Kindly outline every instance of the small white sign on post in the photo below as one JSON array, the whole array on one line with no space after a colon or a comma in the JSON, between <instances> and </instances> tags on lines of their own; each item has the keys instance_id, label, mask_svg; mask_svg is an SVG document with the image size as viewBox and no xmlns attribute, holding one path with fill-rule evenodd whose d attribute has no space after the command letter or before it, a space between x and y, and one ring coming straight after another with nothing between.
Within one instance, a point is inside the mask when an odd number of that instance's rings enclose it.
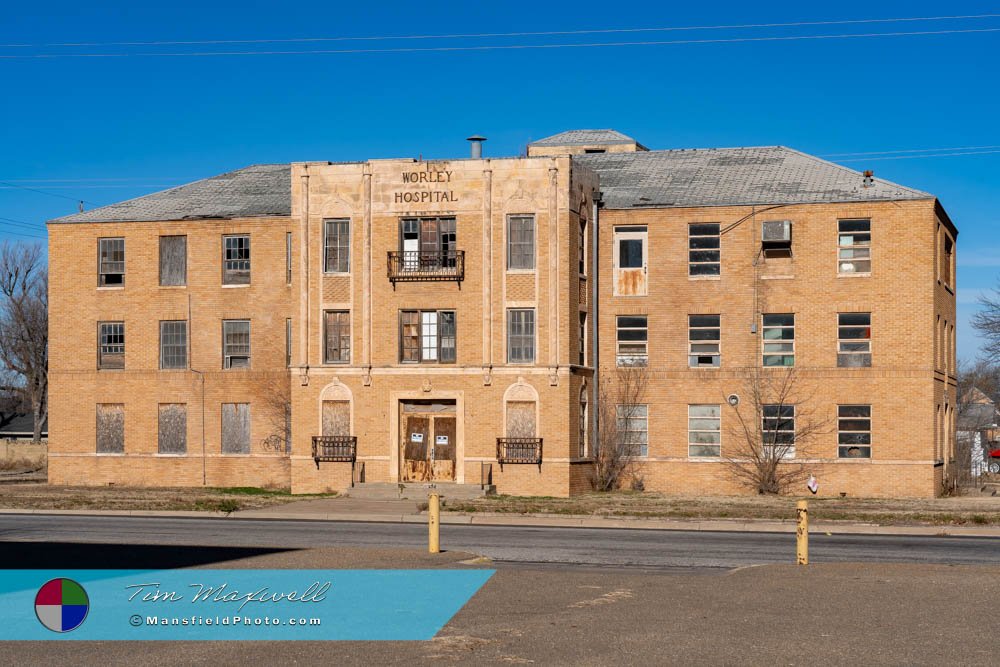
<instances>
[{"instance_id":1,"label":"small white sign on post","mask_svg":"<svg viewBox=\"0 0 1000 667\"><path fill-rule=\"evenodd\" d=\"M448 435L437 435L435 438L435 445L448 445L449 439Z\"/></svg>"},{"instance_id":2,"label":"small white sign on post","mask_svg":"<svg viewBox=\"0 0 1000 667\"><path fill-rule=\"evenodd\" d=\"M411 433L411 442L422 443L424 439L424 433Z\"/></svg>"}]
</instances>

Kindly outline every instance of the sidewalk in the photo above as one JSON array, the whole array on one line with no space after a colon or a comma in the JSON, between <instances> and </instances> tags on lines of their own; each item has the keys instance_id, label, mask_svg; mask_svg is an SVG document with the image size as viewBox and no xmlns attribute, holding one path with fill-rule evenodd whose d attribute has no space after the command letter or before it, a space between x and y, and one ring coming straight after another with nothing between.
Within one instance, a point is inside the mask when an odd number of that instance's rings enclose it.
<instances>
[{"instance_id":1,"label":"sidewalk","mask_svg":"<svg viewBox=\"0 0 1000 667\"><path fill-rule=\"evenodd\" d=\"M233 512L124 510L32 510L0 509L0 514L26 514L196 518L226 518L232 520L285 520L407 523L426 524L427 514L418 510L417 503L411 500L391 501L336 498L298 501L274 507ZM762 519L678 519L611 517L569 515L492 513L487 512L461 513L441 512L441 525L524 526L575 528L600 528L689 531L795 533L795 520L791 517L785 521ZM814 534L867 534L888 535L1000 537L1000 526L886 525L841 521L811 521L810 532Z\"/></svg>"}]
</instances>

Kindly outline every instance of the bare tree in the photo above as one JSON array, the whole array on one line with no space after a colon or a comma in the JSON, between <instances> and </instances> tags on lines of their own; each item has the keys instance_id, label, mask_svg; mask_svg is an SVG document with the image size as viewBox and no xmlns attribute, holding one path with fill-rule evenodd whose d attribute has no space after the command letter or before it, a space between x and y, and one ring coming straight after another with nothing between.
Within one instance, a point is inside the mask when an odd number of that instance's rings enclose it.
<instances>
[{"instance_id":1,"label":"bare tree","mask_svg":"<svg viewBox=\"0 0 1000 667\"><path fill-rule=\"evenodd\" d=\"M40 442L41 427L47 417L48 405L47 355L48 351L48 303L46 267L42 259L40 246L5 242L0 247L0 294L4 298L0 308L0 360L7 370L19 376L19 390L30 407L34 419L33 442Z\"/></svg>"},{"instance_id":2,"label":"bare tree","mask_svg":"<svg viewBox=\"0 0 1000 667\"><path fill-rule=\"evenodd\" d=\"M621 487L628 480L635 487L642 488L643 451L648 445L648 435L645 396L648 383L648 373L645 367L631 366L616 369L614 374L604 379L599 390L599 401L597 413L599 437L594 454L594 487L600 491L610 491Z\"/></svg>"},{"instance_id":3,"label":"bare tree","mask_svg":"<svg viewBox=\"0 0 1000 667\"><path fill-rule=\"evenodd\" d=\"M287 374L268 374L263 376L257 386L259 394L259 404L263 406L265 417L269 425L268 434L261 443L261 448L265 451L284 453L290 452L291 407L289 378Z\"/></svg>"},{"instance_id":4,"label":"bare tree","mask_svg":"<svg viewBox=\"0 0 1000 667\"><path fill-rule=\"evenodd\" d=\"M980 297L979 302L980 309L972 318L971 322L973 327L978 330L985 342L983 352L988 359L994 361L1000 361L1000 288L992 290L991 294L985 294Z\"/></svg>"},{"instance_id":5,"label":"bare tree","mask_svg":"<svg viewBox=\"0 0 1000 667\"><path fill-rule=\"evenodd\" d=\"M957 486L967 486L978 482L980 476L986 469L989 449L999 422L995 403L1000 393L1000 367L988 359L980 359L970 363L966 362L960 363L957 370L956 432L955 447L956 464L953 482Z\"/></svg>"},{"instance_id":6,"label":"bare tree","mask_svg":"<svg viewBox=\"0 0 1000 667\"><path fill-rule=\"evenodd\" d=\"M737 400L727 397L727 403L736 418L728 420L727 444L724 450L724 460L733 476L741 483L755 490L760 494L776 494L784 492L792 485L805 479L809 473L805 465L795 459L808 458L815 437L828 431L828 420L820 419L811 406L811 396L806 394L799 388L795 369L765 369L757 367L746 369L744 381Z\"/></svg>"},{"instance_id":7,"label":"bare tree","mask_svg":"<svg viewBox=\"0 0 1000 667\"><path fill-rule=\"evenodd\" d=\"M0 371L0 428L4 428L18 417L26 412L26 407L19 377L10 371Z\"/></svg>"}]
</instances>

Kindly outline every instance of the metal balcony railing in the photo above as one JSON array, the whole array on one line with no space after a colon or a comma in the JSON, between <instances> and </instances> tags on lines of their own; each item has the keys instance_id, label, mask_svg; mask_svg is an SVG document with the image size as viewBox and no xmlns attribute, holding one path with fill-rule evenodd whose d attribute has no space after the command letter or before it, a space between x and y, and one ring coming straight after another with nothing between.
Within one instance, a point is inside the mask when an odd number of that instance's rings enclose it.
<instances>
[{"instance_id":1,"label":"metal balcony railing","mask_svg":"<svg viewBox=\"0 0 1000 667\"><path fill-rule=\"evenodd\" d=\"M504 464L534 464L541 467L543 438L497 438L497 459L502 469Z\"/></svg>"},{"instance_id":2,"label":"metal balcony railing","mask_svg":"<svg viewBox=\"0 0 1000 667\"><path fill-rule=\"evenodd\" d=\"M352 464L352 471L357 458L357 436L312 436L312 455L318 469L320 462L348 462Z\"/></svg>"},{"instance_id":3,"label":"metal balcony railing","mask_svg":"<svg viewBox=\"0 0 1000 667\"><path fill-rule=\"evenodd\" d=\"M465 266L465 252L461 250L442 252L404 251L390 251L387 256L388 268L388 278L394 284L401 281L429 281L454 280L460 283L464 280Z\"/></svg>"}]
</instances>

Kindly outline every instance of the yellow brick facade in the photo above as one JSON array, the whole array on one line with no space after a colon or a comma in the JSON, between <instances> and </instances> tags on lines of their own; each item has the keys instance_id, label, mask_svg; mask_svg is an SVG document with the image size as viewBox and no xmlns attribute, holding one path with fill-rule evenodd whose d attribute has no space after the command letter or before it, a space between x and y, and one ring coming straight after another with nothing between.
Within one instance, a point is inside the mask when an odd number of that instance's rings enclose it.
<instances>
[{"instance_id":1,"label":"yellow brick facade","mask_svg":"<svg viewBox=\"0 0 1000 667\"><path fill-rule=\"evenodd\" d=\"M741 207L602 209L594 219L598 176L556 150L523 158L439 161L377 160L361 163L292 163L289 216L138 222L49 224L51 331L50 483L290 487L295 494L342 490L354 483L405 481L407 405L453 415L455 432L439 445L453 448L454 468L437 482L478 485L489 476L500 493L563 496L590 489L593 407L592 293L595 277L599 285L599 358L602 378L615 375L617 315L648 317L648 453L638 469L646 489L681 494L742 493L721 459L688 457L688 405L722 404L722 457L727 455L728 395L740 392L746 369L761 366L761 313L795 313L795 372L817 415L835 424L838 404L872 405L871 459L838 459L836 425L796 460L819 479L821 495L933 496L945 486L954 455L955 347L954 252L946 260L944 245L955 233L935 200L793 205L769 210ZM463 279L391 280L391 253L403 250L402 219L453 218L456 250L463 254ZM455 362L405 363L401 347L402 311L455 312ZM648 254L645 297L615 294L615 229L646 227ZM324 400L348 404L350 434L357 437L357 464L313 461L312 438L323 434ZM838 275L838 219L871 219L872 272L864 277ZM872 367L837 368L837 314L871 312ZM535 406L533 435L543 442L542 465L497 462L497 438L510 435L512 410ZM688 368L688 314L721 315L721 366L709 369ZM688 224L721 223L721 276L688 277ZM251 237L251 282L245 286L222 286L223 236L235 233ZM159 324L161 320L188 320L188 369L159 370ZM222 403L250 403L250 454L222 454ZM158 404L187 405L187 449L183 455L158 453ZM166 235L187 235L187 285L159 286L159 237ZM251 320L251 360L249 369L223 369L222 320ZM124 452L108 455L95 452L97 404L124 404ZM125 279L122 287L97 287L97 239L125 238ZM508 310L534 311L534 362L508 362ZM97 370L98 322L125 322L125 368ZM508 268L508 234L511 215L534 219L534 267ZM759 255L761 221L793 220L792 257L767 259ZM324 355L326 310L349 313L349 361L332 362ZM325 271L325 222L335 220L349 223L347 271ZM288 392L291 440L274 412L274 395ZM588 402L587 434L581 434L581 396ZM595 227L598 231L597 275L590 255ZM586 256L580 273L581 228ZM290 347L286 348L286 320L291 322ZM581 313L586 331L581 358Z\"/></svg>"}]
</instances>

